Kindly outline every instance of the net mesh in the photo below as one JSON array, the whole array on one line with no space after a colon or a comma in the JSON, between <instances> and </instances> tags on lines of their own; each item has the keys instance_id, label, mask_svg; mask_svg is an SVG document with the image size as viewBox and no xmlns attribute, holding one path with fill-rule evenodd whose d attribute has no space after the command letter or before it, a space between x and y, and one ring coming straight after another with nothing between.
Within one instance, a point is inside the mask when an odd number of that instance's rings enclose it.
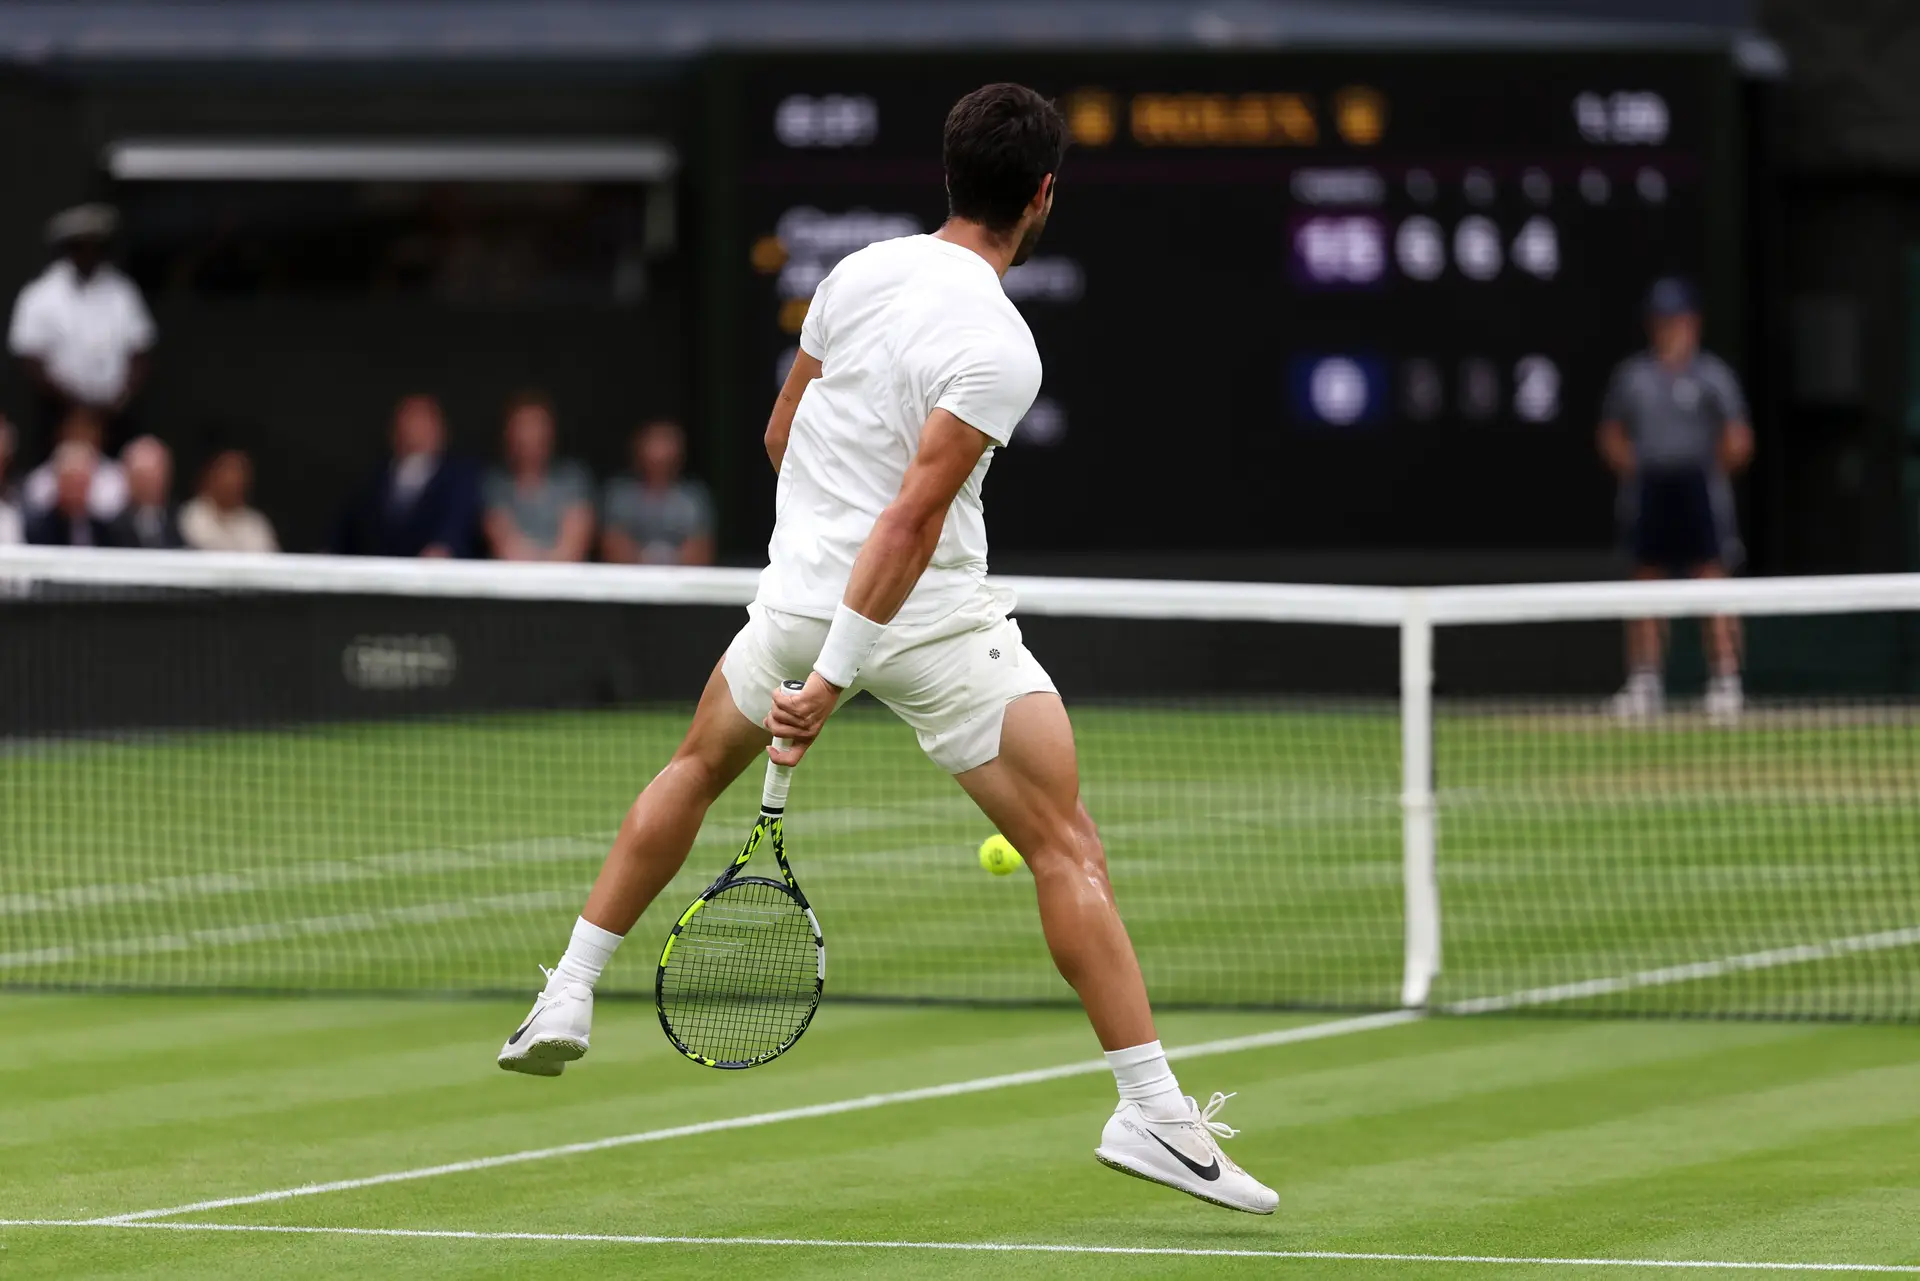
<instances>
[{"instance_id":1,"label":"net mesh","mask_svg":"<svg viewBox=\"0 0 1920 1281\"><path fill-rule=\"evenodd\" d=\"M47 569L0 597L0 986L526 992L558 951L632 795L671 756L711 664L743 617L738 605L649 602L630 576L610 601L489 598L441 583L435 595L371 595L288 561L271 592L144 583L123 556L120 581L69 582ZM1866 651L1827 643L1851 629L1909 635L1910 614L1868 619L1749 620L1749 706L1737 725L1708 724L1683 656L1667 716L1623 725L1606 704L1619 675L1617 622L1440 628L1433 740L1444 966L1431 993L1437 1008L1920 1019L1920 735L1901 642ZM1228 622L1132 583L1041 590L1050 613L1022 615L1029 643L1069 698L1088 805L1102 828L1114 884L1157 1004L1381 1009L1399 1004L1405 951L1400 707L1393 627L1285 620L1270 603ZM828 998L1070 1002L1044 948L1029 875L989 876L975 856L991 827L888 712L863 698L844 708L795 778L785 841L833 952ZM653 961L676 915L725 865L759 808L755 770L712 808L692 855L602 980L603 993L651 996ZM1137 622L1095 615L1151 608L1162 616Z\"/></svg>"},{"instance_id":2,"label":"net mesh","mask_svg":"<svg viewBox=\"0 0 1920 1281\"><path fill-rule=\"evenodd\" d=\"M1739 709L1710 709L1690 624L1673 625L1677 656L1658 707L1596 688L1590 697L1542 696L1526 700L1442 698L1436 703L1434 740L1445 961L1434 999L1463 1011L1521 1009L1765 1017L1920 1019L1920 707L1906 691L1903 663L1870 669L1833 642L1850 631L1900 636L1908 620L1869 614L1840 618L1751 618L1744 624L1749 671ZM1537 629L1542 645L1578 645L1575 623ZM1470 630L1455 641L1468 647L1482 639Z\"/></svg>"}]
</instances>

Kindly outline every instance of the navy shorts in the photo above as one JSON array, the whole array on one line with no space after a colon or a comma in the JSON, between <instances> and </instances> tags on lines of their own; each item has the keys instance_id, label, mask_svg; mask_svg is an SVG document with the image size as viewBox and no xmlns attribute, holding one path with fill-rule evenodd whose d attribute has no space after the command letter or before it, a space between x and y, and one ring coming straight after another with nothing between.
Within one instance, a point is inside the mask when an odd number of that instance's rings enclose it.
<instances>
[{"instance_id":1,"label":"navy shorts","mask_svg":"<svg viewBox=\"0 0 1920 1281\"><path fill-rule=\"evenodd\" d=\"M1678 575L1688 574L1707 564L1731 570L1736 567L1741 552L1726 482L1703 471L1645 473L1626 488L1626 541L1635 565Z\"/></svg>"}]
</instances>

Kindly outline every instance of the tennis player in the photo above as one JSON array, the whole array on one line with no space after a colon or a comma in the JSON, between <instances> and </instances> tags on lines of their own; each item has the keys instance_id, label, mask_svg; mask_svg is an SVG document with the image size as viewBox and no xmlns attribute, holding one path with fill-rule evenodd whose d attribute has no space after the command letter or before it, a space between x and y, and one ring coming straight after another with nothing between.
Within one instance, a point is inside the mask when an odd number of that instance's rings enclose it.
<instances>
[{"instance_id":1,"label":"tennis player","mask_svg":"<svg viewBox=\"0 0 1920 1281\"><path fill-rule=\"evenodd\" d=\"M1065 135L1060 113L1033 90L996 83L961 98L945 121L943 156L951 216L937 232L878 242L844 258L818 288L804 322L798 356L772 411L764 442L778 477L776 525L755 603L708 684L682 746L631 807L546 990L497 1057L503 1069L553 1076L588 1050L594 984L626 933L684 863L711 802L765 751L785 765L799 762L841 700L864 688L912 726L927 756L948 771L1025 858L1036 883L1042 926L1056 966L1080 997L1116 1078L1119 1100L1094 1154L1105 1165L1237 1210L1271 1214L1279 1198L1224 1155L1217 1139L1236 1132L1214 1117L1227 1096L1215 1095L1204 1109L1182 1093L1158 1039L1138 962L1115 904L1100 838L1080 796L1073 728L1052 681L1024 644L1007 595L989 586L981 488L995 448L1006 444L1035 399L1043 372L1031 332L1001 287L1005 271L1029 258L1050 214ZM780 681L807 673L803 691L789 695ZM790 750L771 749L774 735L793 741Z\"/></svg>"}]
</instances>

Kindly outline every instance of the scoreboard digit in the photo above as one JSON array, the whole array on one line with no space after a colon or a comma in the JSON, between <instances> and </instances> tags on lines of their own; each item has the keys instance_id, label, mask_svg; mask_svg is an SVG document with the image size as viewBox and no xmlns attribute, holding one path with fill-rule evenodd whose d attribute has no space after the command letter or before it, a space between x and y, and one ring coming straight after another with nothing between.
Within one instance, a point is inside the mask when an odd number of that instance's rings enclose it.
<instances>
[{"instance_id":1,"label":"scoreboard digit","mask_svg":"<svg viewBox=\"0 0 1920 1281\"><path fill-rule=\"evenodd\" d=\"M739 243L719 246L734 321L716 365L740 388L742 431L755 430L788 363L815 286L841 257L876 239L935 230L945 213L938 151L945 111L961 93L995 79L1027 82L1060 102L1072 138L1049 227L1033 260L1008 274L1005 287L1033 328L1047 372L1039 400L989 483L997 551L1603 548L1612 536L1610 483L1594 458L1592 432L1609 368L1640 342L1639 302L1653 277L1677 271L1713 280L1708 227L1738 181L1729 144L1730 69L1709 53L1343 53L1304 54L767 57L746 60L724 192ZM770 524L770 477L743 507Z\"/></svg>"}]
</instances>

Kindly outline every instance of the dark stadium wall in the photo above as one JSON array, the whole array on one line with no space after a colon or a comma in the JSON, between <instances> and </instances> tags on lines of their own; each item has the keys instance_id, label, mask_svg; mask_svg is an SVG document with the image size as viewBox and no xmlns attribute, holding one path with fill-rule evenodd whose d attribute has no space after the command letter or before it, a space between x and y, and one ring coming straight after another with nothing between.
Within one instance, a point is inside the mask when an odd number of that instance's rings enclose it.
<instances>
[{"instance_id":1,"label":"dark stadium wall","mask_svg":"<svg viewBox=\"0 0 1920 1281\"><path fill-rule=\"evenodd\" d=\"M690 399L685 292L677 256L648 262L643 295L631 302L454 303L417 295L381 299L284 292L208 295L155 279L140 280L160 331L155 373L137 422L176 447L181 496L189 492L195 463L214 438L238 440L255 454L257 505L269 513L292 551L320 548L341 502L383 455L389 412L397 395L423 389L443 399L455 447L488 461L497 458L501 405L512 392L533 386L549 393L559 409L559 453L583 459L601 476L625 465L628 434L649 415L686 417L696 474L707 453ZM0 76L0 162L9 174L9 200L0 203L0 289L8 298L47 261L41 229L49 213L82 199L137 200L140 193L114 187L101 166L106 144L125 138L231 139L645 137L673 139L681 107L675 88L636 67L227 66L166 65L9 71ZM15 369L0 374L0 409L22 416L29 400Z\"/></svg>"},{"instance_id":2,"label":"dark stadium wall","mask_svg":"<svg viewBox=\"0 0 1920 1281\"><path fill-rule=\"evenodd\" d=\"M1907 262L1920 247L1920 12L1904 0L1861 0L1841 6L1814 0L1763 0L1756 6L1763 28L1783 49L1789 66L1780 110L1780 186L1786 226L1782 239L1787 285L1781 307L1789 374L1782 387L1785 416L1783 502L1792 515L1781 570L1803 571L1920 569L1920 421L1912 409L1920 372L1912 337L1920 328L1908 295Z\"/></svg>"}]
</instances>

